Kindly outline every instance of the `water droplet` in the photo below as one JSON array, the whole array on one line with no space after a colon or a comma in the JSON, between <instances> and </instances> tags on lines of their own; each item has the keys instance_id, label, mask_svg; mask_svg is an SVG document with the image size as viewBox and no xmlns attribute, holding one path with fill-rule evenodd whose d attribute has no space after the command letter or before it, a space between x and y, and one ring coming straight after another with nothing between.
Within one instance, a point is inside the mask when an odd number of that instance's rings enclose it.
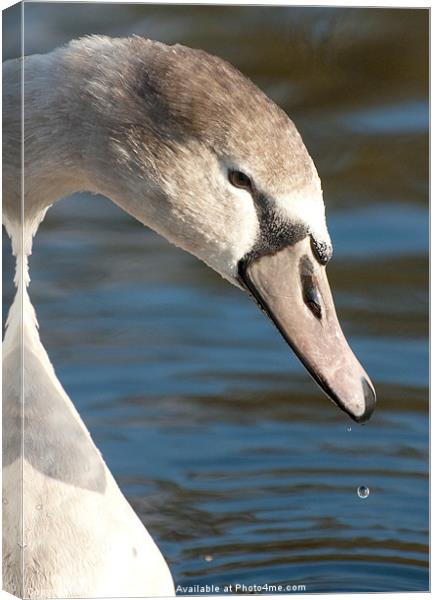
<instances>
[{"instance_id":1,"label":"water droplet","mask_svg":"<svg viewBox=\"0 0 436 600\"><path fill-rule=\"evenodd\" d=\"M359 486L357 490L357 493L359 497L363 499L368 497L370 493L370 491L368 487L364 486Z\"/></svg>"},{"instance_id":2,"label":"water droplet","mask_svg":"<svg viewBox=\"0 0 436 600\"><path fill-rule=\"evenodd\" d=\"M350 432L352 431L352 428L351 427L347 427L347 431Z\"/></svg>"},{"instance_id":3,"label":"water droplet","mask_svg":"<svg viewBox=\"0 0 436 600\"><path fill-rule=\"evenodd\" d=\"M26 545L28 544L19 542L17 543L20 548L24 549L28 546Z\"/></svg>"},{"instance_id":4,"label":"water droplet","mask_svg":"<svg viewBox=\"0 0 436 600\"><path fill-rule=\"evenodd\" d=\"M214 561L213 560L213 556L211 555L206 555L204 558L205 561L208 562Z\"/></svg>"},{"instance_id":5,"label":"water droplet","mask_svg":"<svg viewBox=\"0 0 436 600\"><path fill-rule=\"evenodd\" d=\"M36 510L41 510L42 508L42 504L38 504L37 506L36 504Z\"/></svg>"},{"instance_id":6,"label":"water droplet","mask_svg":"<svg viewBox=\"0 0 436 600\"><path fill-rule=\"evenodd\" d=\"M3 498L2 501L3 504L6 505L8 504L8 500L5 498Z\"/></svg>"}]
</instances>

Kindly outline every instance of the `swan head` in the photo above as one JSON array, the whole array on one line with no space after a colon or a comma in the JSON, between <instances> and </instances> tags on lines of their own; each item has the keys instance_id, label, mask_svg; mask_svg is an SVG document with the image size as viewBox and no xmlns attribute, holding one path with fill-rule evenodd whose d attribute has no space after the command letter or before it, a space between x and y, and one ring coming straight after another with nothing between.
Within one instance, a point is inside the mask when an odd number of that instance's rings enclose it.
<instances>
[{"instance_id":1,"label":"swan head","mask_svg":"<svg viewBox=\"0 0 436 600\"><path fill-rule=\"evenodd\" d=\"M326 224L321 185L314 165L295 126L288 116L261 91L230 64L205 52L178 45L168 46L140 38L113 41L106 38L89 38L79 49L88 51L95 45L99 46L96 73L85 88L96 110L94 120L101 120L108 135L101 143L105 148L107 164L116 165L115 169L104 170L107 193L128 212L175 244L195 255L229 281L246 291L268 315L315 379L330 398L359 423L367 420L375 407L375 394L371 382L349 347L339 325L326 275L326 265L332 254L332 247Z\"/></svg>"}]
</instances>

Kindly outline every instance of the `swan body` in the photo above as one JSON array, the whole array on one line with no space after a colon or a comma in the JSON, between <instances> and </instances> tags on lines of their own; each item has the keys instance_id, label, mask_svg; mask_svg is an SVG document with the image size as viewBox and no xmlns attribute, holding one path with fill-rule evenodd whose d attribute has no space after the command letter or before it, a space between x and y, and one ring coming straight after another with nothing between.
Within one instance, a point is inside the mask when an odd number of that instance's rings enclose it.
<instances>
[{"instance_id":1,"label":"swan body","mask_svg":"<svg viewBox=\"0 0 436 600\"><path fill-rule=\"evenodd\" d=\"M15 595L29 597L173 596L174 584L166 562L148 532L125 499L79 415L61 385L39 337L36 316L28 294L28 263L34 235L48 208L56 200L80 190L104 194L132 216L202 260L230 282L251 294L268 314L329 396L357 420L366 420L373 408L370 384L338 328L324 272L331 250L319 177L298 132L286 114L235 69L218 58L178 45L172 47L138 37L121 39L93 36L78 40L47 54L4 63L4 163L3 215L16 260L16 296L9 312L3 350L4 411L3 528L3 573L5 590ZM342 369L324 364L323 353L299 331L304 322L310 335L338 345ZM282 298L287 298L300 316L293 325ZM21 138L20 101L22 77L24 81L24 132ZM287 289L280 271L285 261L294 284Z\"/></svg>"}]
</instances>

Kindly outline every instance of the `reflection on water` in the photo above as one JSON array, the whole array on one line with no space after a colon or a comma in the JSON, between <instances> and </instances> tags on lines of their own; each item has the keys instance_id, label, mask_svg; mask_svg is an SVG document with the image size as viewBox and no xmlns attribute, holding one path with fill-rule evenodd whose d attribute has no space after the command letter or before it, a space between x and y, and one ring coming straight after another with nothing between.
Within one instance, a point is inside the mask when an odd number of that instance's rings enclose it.
<instances>
[{"instance_id":1,"label":"reflection on water","mask_svg":"<svg viewBox=\"0 0 436 600\"><path fill-rule=\"evenodd\" d=\"M160 545L170 564L177 584L305 584L307 592L421 590L428 589L428 390L428 247L427 224L428 196L427 11L302 8L112 6L25 4L27 52L46 51L82 33L134 34L205 48L229 60L251 77L293 117L319 169L336 253L328 271L344 330L375 383L380 401L371 423L362 427L352 424L325 399L273 328L248 299L194 259L143 228L104 199L82 194L51 209L36 239L31 265L31 294L39 316L42 338L61 378L127 496ZM10 301L10 259L6 256L6 302ZM372 493L361 501L355 490L365 484Z\"/></svg>"}]
</instances>

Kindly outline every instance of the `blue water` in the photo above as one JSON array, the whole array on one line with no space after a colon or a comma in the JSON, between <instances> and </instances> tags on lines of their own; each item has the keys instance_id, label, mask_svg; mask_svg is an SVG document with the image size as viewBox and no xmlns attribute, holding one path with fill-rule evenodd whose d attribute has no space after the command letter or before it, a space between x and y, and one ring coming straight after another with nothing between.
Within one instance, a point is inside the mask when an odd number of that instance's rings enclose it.
<instances>
[{"instance_id":1,"label":"blue water","mask_svg":"<svg viewBox=\"0 0 436 600\"><path fill-rule=\"evenodd\" d=\"M45 51L84 32L133 33L208 49L230 60L257 82L294 117L321 175L335 254L328 271L343 329L378 390L378 408L367 426L354 425L325 398L269 322L246 297L199 262L139 225L104 198L81 194L58 203L49 212L35 240L31 266L31 295L39 317L41 335L58 373L125 494L156 539L179 585L304 584L307 592L420 591L428 589L428 115L426 58L427 18L425 11L124 6L47 6L29 3L25 8L28 52ZM12 265L5 239L5 303L10 302ZM356 491L361 484L370 487L370 497L360 500Z\"/></svg>"}]
</instances>

